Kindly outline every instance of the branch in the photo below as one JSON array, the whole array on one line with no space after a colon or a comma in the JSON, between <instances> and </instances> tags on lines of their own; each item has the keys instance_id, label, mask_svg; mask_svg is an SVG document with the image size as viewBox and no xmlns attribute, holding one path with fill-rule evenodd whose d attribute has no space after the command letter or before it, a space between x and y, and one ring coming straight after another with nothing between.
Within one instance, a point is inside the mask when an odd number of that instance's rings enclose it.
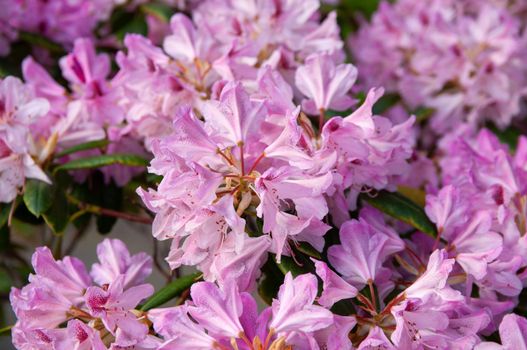
<instances>
[{"instance_id":1,"label":"branch","mask_svg":"<svg viewBox=\"0 0 527 350\"><path fill-rule=\"evenodd\" d=\"M113 217L118 218L129 221L134 222L150 225L154 222L150 217L143 217L128 213L121 212L114 210L100 207L95 205L82 202L70 194L67 194L67 199L72 203L78 206L80 209L93 214Z\"/></svg>"}]
</instances>

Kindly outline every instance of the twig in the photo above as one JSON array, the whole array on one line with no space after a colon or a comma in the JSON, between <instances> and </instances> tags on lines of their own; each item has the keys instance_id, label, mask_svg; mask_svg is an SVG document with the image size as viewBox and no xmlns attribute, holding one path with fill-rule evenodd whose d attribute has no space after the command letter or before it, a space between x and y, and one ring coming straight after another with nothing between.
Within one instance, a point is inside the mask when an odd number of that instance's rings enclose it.
<instances>
[{"instance_id":1,"label":"twig","mask_svg":"<svg viewBox=\"0 0 527 350\"><path fill-rule=\"evenodd\" d=\"M152 237L153 239L153 259L154 265L159 272L167 279L167 283L169 283L170 282L172 277L171 274L166 272L161 265L158 260L158 243L156 238Z\"/></svg>"},{"instance_id":2,"label":"twig","mask_svg":"<svg viewBox=\"0 0 527 350\"><path fill-rule=\"evenodd\" d=\"M98 215L108 216L118 218L129 221L141 223L151 225L153 221L151 218L138 216L132 214L121 212L114 210L100 207L95 205L82 202L76 198L69 194L67 194L67 199L72 203L78 206L82 210Z\"/></svg>"},{"instance_id":3,"label":"twig","mask_svg":"<svg viewBox=\"0 0 527 350\"><path fill-rule=\"evenodd\" d=\"M87 231L88 225L84 225L78 229L75 234L75 235L72 239L72 240L65 250L64 255L70 255L73 251L76 245L80 239Z\"/></svg>"}]
</instances>

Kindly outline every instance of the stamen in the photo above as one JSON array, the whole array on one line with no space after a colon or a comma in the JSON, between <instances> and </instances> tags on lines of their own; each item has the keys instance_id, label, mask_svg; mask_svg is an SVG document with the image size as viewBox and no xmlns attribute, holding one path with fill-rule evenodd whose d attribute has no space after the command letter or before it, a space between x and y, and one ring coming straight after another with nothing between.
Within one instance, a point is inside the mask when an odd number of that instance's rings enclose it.
<instances>
[{"instance_id":1,"label":"stamen","mask_svg":"<svg viewBox=\"0 0 527 350\"><path fill-rule=\"evenodd\" d=\"M250 174L254 171L256 167L259 163L265 156L265 154L263 151L262 153L255 161L251 167L248 173L249 174Z\"/></svg>"}]
</instances>

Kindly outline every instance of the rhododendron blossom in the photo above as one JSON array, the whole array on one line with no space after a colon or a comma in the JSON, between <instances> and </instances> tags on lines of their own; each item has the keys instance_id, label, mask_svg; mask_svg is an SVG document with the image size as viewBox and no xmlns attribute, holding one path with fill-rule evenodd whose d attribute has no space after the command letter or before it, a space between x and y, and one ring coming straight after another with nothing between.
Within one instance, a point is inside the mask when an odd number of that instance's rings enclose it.
<instances>
[{"instance_id":1,"label":"rhododendron blossom","mask_svg":"<svg viewBox=\"0 0 527 350\"><path fill-rule=\"evenodd\" d=\"M308 0L28 0L0 1L0 183L0 295L13 314L0 316L0 348L8 338L17 350L446 350L527 349L527 169L526 76L527 0L330 1ZM74 256L85 256L89 266Z\"/></svg>"},{"instance_id":2,"label":"rhododendron blossom","mask_svg":"<svg viewBox=\"0 0 527 350\"><path fill-rule=\"evenodd\" d=\"M504 129L520 113L521 99L525 94L525 68L521 63L525 56L525 40L520 23L503 1L428 1L403 0L393 4L383 3L370 23L365 23L357 33L351 36L350 45L357 62L361 79L366 86L384 86L391 92L400 94L404 103L411 108L426 107L433 109L430 125L432 130L436 133L452 130L465 121L475 127L489 120Z\"/></svg>"}]
</instances>

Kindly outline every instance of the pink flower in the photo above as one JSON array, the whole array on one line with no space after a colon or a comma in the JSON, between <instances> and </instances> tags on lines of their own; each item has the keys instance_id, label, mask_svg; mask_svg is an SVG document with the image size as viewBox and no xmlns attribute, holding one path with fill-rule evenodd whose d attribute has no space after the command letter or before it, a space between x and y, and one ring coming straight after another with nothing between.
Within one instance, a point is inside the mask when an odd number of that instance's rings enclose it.
<instances>
[{"instance_id":1,"label":"pink flower","mask_svg":"<svg viewBox=\"0 0 527 350\"><path fill-rule=\"evenodd\" d=\"M341 64L337 66L332 57L328 54L319 54L307 57L305 65L298 68L296 74L296 84L299 89L308 99L303 101L303 109L308 113L318 115L319 111L331 109L339 111L345 110L351 107L354 101L347 93L355 82L357 75L357 70L352 64Z\"/></svg>"},{"instance_id":2,"label":"pink flower","mask_svg":"<svg viewBox=\"0 0 527 350\"><path fill-rule=\"evenodd\" d=\"M478 3L471 1L460 3L453 0L424 2L412 0L405 0L392 4L386 3L379 6L370 23L363 21L357 33L351 36L350 47L356 60L360 75L367 88L383 86L390 92L398 93L406 104L414 109L420 106L430 107L434 110L427 129L438 135L445 131L454 130L466 121L473 129L489 120L502 127L509 125L512 119L519 116L521 99L525 94L525 67L518 63L524 60L525 54L521 22L513 15L507 2L502 1Z\"/></svg>"},{"instance_id":3,"label":"pink flower","mask_svg":"<svg viewBox=\"0 0 527 350\"><path fill-rule=\"evenodd\" d=\"M340 228L340 237L341 245L334 245L328 249L328 258L331 263L342 276L351 284L360 288L367 284L375 281L378 274L384 269L382 265L388 257L400 251L404 250L404 243L393 230L386 226L379 228L370 224L366 218L361 217L357 220L347 221Z\"/></svg>"},{"instance_id":4,"label":"pink flower","mask_svg":"<svg viewBox=\"0 0 527 350\"><path fill-rule=\"evenodd\" d=\"M57 335L53 342L54 349L61 350L75 349L76 350L105 350L107 349L100 337L100 333L77 319L69 321L65 332L57 332Z\"/></svg>"},{"instance_id":5,"label":"pink flower","mask_svg":"<svg viewBox=\"0 0 527 350\"><path fill-rule=\"evenodd\" d=\"M391 337L392 342L398 347L402 348L415 349L426 347L448 348L454 345L462 349L469 349L479 342L478 332L485 328L491 319L484 310L472 311L466 306L464 296L447 285L447 280L455 260L446 259L446 251L435 251L431 256L425 273L403 292L404 300L392 308L391 312L395 319L396 328Z\"/></svg>"},{"instance_id":6,"label":"pink flower","mask_svg":"<svg viewBox=\"0 0 527 350\"><path fill-rule=\"evenodd\" d=\"M358 290L347 282L341 277L330 269L324 262L314 260L317 275L322 279L323 285L323 290L321 295L318 299L318 301L322 306L330 308L334 304L339 301L345 299L353 298L358 294Z\"/></svg>"},{"instance_id":7,"label":"pink flower","mask_svg":"<svg viewBox=\"0 0 527 350\"><path fill-rule=\"evenodd\" d=\"M284 249L288 249L286 242L288 236L298 236L298 240L310 241L318 249L322 249L323 245L322 237L329 227L323 225L309 235L301 236L302 232L308 228L313 221L320 220L327 214L327 207L323 195L331 184L333 178L329 173L319 176L308 177L305 173L283 167L277 170L271 169L262 174L256 183L256 188L262 201L257 208L258 215L264 218L263 232L271 232L273 237L272 249L277 255L277 260L280 261L280 257ZM287 212L295 211L296 215Z\"/></svg>"},{"instance_id":8,"label":"pink flower","mask_svg":"<svg viewBox=\"0 0 527 350\"><path fill-rule=\"evenodd\" d=\"M311 343L315 342L314 332L325 328L332 324L333 316L328 310L313 304L317 291L317 283L314 275L301 275L294 279L288 274L272 307L267 308L258 315L255 300L247 293L239 293L234 283L225 284L221 289L209 282L197 282L191 289L192 302L182 306L166 309L150 310L149 315L157 332L166 339L161 349L171 350L182 349L189 345L196 349L209 349L217 344L221 344L228 349L232 347L242 349L259 344L264 350L280 346Z\"/></svg>"},{"instance_id":9,"label":"pink flower","mask_svg":"<svg viewBox=\"0 0 527 350\"><path fill-rule=\"evenodd\" d=\"M357 349L360 350L373 350L378 349L395 350L397 349L390 341L386 336L384 332L378 327L373 327L368 334L368 336L362 341Z\"/></svg>"},{"instance_id":10,"label":"pink flower","mask_svg":"<svg viewBox=\"0 0 527 350\"><path fill-rule=\"evenodd\" d=\"M160 343L148 335L148 327L142 314L134 309L139 302L153 293L153 287L148 284L125 286L140 283L152 269L143 252L132 257L121 241L115 240L106 240L98 246L98 253L101 264L95 264L92 268L92 273L100 286L94 286L83 263L75 258L69 257L56 261L47 247L37 248L32 260L35 275L30 275L29 279L30 283L21 289L13 288L10 294L11 304L18 320L13 330L15 346L21 349L86 349L105 350L107 345L116 350L120 347L135 346L139 349L153 349Z\"/></svg>"},{"instance_id":11,"label":"pink flower","mask_svg":"<svg viewBox=\"0 0 527 350\"><path fill-rule=\"evenodd\" d=\"M101 285L109 284L121 275L125 276L123 284L124 289L137 285L143 282L152 273L152 258L145 253L139 253L135 255L131 255L122 241L115 239L104 239L97 247L97 253L100 263L96 263L92 265L91 274L95 282Z\"/></svg>"},{"instance_id":12,"label":"pink flower","mask_svg":"<svg viewBox=\"0 0 527 350\"><path fill-rule=\"evenodd\" d=\"M152 286L148 284L144 284L132 287L124 290L124 275L120 275L110 283L107 289L94 286L89 287L86 291L85 297L86 305L91 315L95 317L99 317L108 331L116 337L116 344L120 346L130 346L134 345L146 337L148 333L148 327L138 319L130 310L136 307L139 302L152 295L154 291Z\"/></svg>"},{"instance_id":13,"label":"pink flower","mask_svg":"<svg viewBox=\"0 0 527 350\"><path fill-rule=\"evenodd\" d=\"M175 14L170 21L170 25L172 32L172 34L165 38L163 45L165 52L175 59L187 63L192 63L195 59L207 57L210 53L210 40L204 35L196 30L191 20L183 14ZM207 41L209 42L207 46Z\"/></svg>"},{"instance_id":14,"label":"pink flower","mask_svg":"<svg viewBox=\"0 0 527 350\"><path fill-rule=\"evenodd\" d=\"M502 345L499 345L495 343L487 342L483 342L475 347L476 350L490 350L523 349L527 349L527 340L526 336L527 332L527 320L524 318L514 314L509 314L504 317L499 327L499 332Z\"/></svg>"},{"instance_id":15,"label":"pink flower","mask_svg":"<svg viewBox=\"0 0 527 350\"><path fill-rule=\"evenodd\" d=\"M0 202L10 202L15 198L18 191L23 185L26 178L34 178L46 182L50 182L47 176L33 160L31 155L38 156L32 146L33 142L30 126L49 111L49 103L41 98L35 98L29 89L18 78L8 77L0 82L0 189Z\"/></svg>"},{"instance_id":16,"label":"pink flower","mask_svg":"<svg viewBox=\"0 0 527 350\"><path fill-rule=\"evenodd\" d=\"M77 39L72 53L64 57L60 60L60 64L64 77L71 83L79 105L77 112L77 118L84 120L88 119L97 123L102 126L106 123L116 124L122 121L124 117L123 111L119 107L116 102L118 97L115 91L110 89L109 85L106 78L110 72L110 60L108 55L104 54L96 54L94 45L92 41L88 39Z\"/></svg>"}]
</instances>

